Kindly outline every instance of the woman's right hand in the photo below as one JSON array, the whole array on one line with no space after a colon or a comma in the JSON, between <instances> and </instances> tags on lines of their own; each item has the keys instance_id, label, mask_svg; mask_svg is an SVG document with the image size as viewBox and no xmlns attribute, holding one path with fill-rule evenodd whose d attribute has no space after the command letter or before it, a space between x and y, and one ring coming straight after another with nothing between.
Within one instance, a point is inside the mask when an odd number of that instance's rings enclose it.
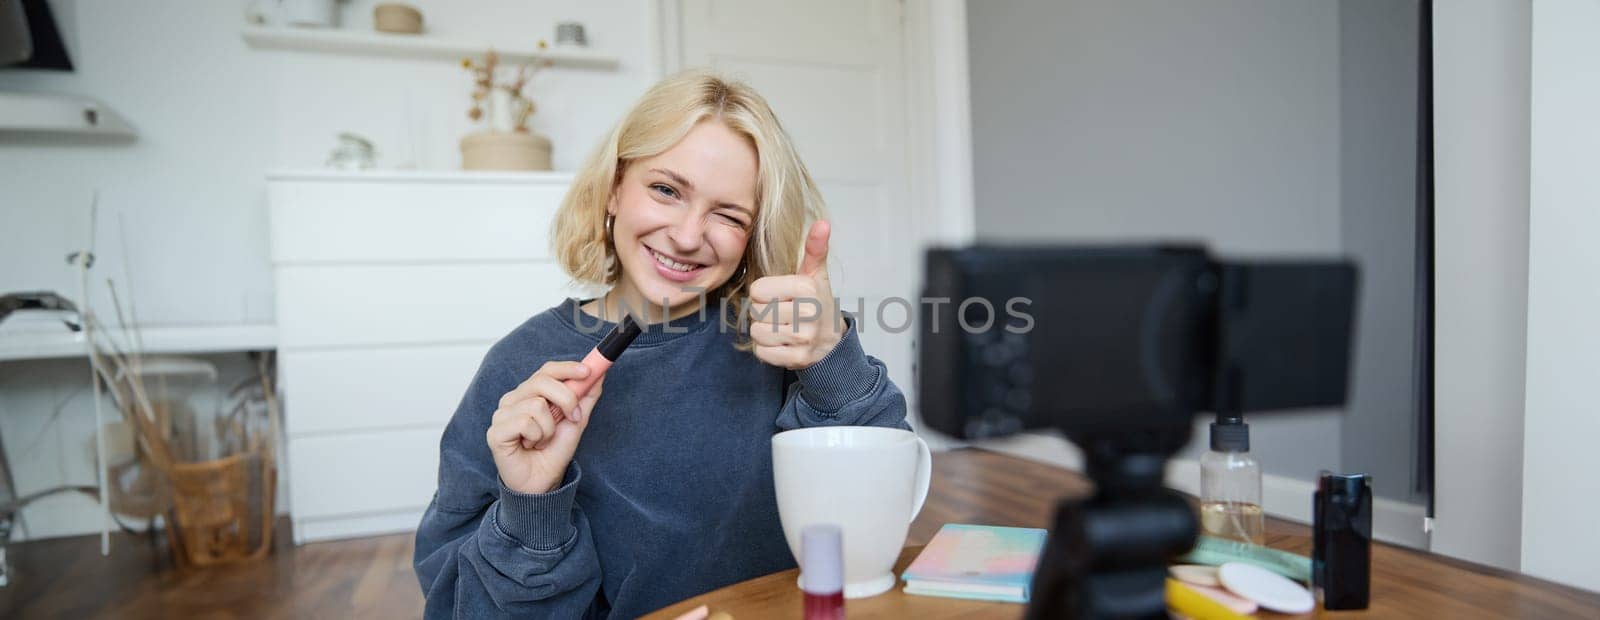
<instances>
[{"instance_id":1,"label":"woman's right hand","mask_svg":"<svg viewBox=\"0 0 1600 620\"><path fill-rule=\"evenodd\" d=\"M527 494L549 493L560 486L594 406L602 392L603 378L595 384L581 400L564 381L586 378L592 370L576 361L552 361L545 364L527 380L502 397L487 433L487 441L502 483L511 490ZM579 415L562 415L578 410Z\"/></svg>"}]
</instances>

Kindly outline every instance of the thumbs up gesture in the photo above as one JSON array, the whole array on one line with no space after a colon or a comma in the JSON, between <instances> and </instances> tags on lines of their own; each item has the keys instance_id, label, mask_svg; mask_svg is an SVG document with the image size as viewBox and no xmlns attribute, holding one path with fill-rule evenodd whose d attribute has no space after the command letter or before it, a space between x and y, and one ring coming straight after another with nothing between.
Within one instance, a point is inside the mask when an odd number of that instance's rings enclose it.
<instances>
[{"instance_id":1,"label":"thumbs up gesture","mask_svg":"<svg viewBox=\"0 0 1600 620\"><path fill-rule=\"evenodd\" d=\"M826 266L831 228L828 222L819 220L814 223L807 236L804 256L798 272L793 275L769 276L755 280L750 290L749 332L757 358L768 364L792 370L807 368L824 358L843 337L845 326L832 293Z\"/></svg>"}]
</instances>

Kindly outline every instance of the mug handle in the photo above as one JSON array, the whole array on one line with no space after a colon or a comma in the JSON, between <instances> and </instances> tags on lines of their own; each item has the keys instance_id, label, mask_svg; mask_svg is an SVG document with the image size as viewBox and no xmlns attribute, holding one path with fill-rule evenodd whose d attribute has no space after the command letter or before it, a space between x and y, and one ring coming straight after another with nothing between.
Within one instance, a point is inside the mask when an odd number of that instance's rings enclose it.
<instances>
[{"instance_id":1,"label":"mug handle","mask_svg":"<svg viewBox=\"0 0 1600 620\"><path fill-rule=\"evenodd\" d=\"M931 484L931 451L928 445L919 435L916 439L919 449L918 462L915 481L915 498L910 520L914 521L924 506Z\"/></svg>"}]
</instances>

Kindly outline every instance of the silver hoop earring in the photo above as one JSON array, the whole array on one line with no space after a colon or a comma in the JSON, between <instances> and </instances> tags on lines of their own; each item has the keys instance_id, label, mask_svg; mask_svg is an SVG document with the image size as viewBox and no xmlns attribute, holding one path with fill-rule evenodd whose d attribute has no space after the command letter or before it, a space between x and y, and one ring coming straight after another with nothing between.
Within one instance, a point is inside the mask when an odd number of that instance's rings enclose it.
<instances>
[{"instance_id":1,"label":"silver hoop earring","mask_svg":"<svg viewBox=\"0 0 1600 620\"><path fill-rule=\"evenodd\" d=\"M615 219L614 215L607 214L605 221L605 227L608 238L613 236L614 220Z\"/></svg>"}]
</instances>

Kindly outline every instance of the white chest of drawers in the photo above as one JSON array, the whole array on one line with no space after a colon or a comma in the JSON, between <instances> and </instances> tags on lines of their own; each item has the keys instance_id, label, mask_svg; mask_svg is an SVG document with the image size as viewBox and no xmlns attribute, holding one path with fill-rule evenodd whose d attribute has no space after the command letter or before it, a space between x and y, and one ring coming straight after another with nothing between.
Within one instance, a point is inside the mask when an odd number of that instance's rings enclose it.
<instances>
[{"instance_id":1,"label":"white chest of drawers","mask_svg":"<svg viewBox=\"0 0 1600 620\"><path fill-rule=\"evenodd\" d=\"M549 253L548 228L571 177L560 173L374 173L284 172L268 176L268 210L288 453L286 470L294 538L297 543L414 529L435 488L440 436L488 347L528 317L575 293Z\"/></svg>"}]
</instances>

